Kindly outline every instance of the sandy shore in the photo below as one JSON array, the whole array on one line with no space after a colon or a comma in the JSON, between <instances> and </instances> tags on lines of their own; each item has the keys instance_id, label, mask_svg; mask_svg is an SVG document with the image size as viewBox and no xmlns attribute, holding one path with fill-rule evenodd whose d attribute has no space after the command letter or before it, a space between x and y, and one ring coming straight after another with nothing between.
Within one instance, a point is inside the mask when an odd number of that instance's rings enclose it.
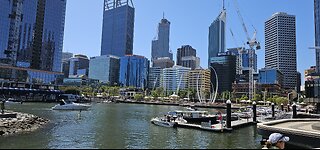
<instances>
[{"instance_id":1,"label":"sandy shore","mask_svg":"<svg viewBox=\"0 0 320 150\"><path fill-rule=\"evenodd\" d=\"M36 130L49 122L49 120L47 119L41 118L37 116L30 114L23 113L17 112L11 112L7 111L6 113L13 113L17 114L17 118L0 118L0 136L4 136L22 133L27 132L31 132Z\"/></svg>"}]
</instances>

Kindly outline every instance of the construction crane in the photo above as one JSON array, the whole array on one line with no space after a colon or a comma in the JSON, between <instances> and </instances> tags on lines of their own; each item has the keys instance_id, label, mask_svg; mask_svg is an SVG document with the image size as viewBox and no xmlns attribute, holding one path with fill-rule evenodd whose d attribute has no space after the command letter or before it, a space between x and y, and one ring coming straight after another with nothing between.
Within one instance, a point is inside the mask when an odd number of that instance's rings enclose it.
<instances>
[{"instance_id":1,"label":"construction crane","mask_svg":"<svg viewBox=\"0 0 320 150\"><path fill-rule=\"evenodd\" d=\"M239 47L233 33L231 29L230 30L231 34L234 41L237 47L237 52L238 50L239 55L237 59L238 59L238 64L239 62L238 66L239 70L238 69L238 74L242 74L243 66L243 57L242 53L243 54L245 50L245 43L243 47Z\"/></svg>"},{"instance_id":2,"label":"construction crane","mask_svg":"<svg viewBox=\"0 0 320 150\"><path fill-rule=\"evenodd\" d=\"M254 58L255 50L259 50L261 47L259 42L257 42L256 37L257 32L256 29L254 29L254 33L252 38L250 38L248 31L242 16L239 9L239 6L236 0L234 0L234 2L238 16L240 20L244 31L246 35L247 41L247 43L245 44L249 45L250 48L248 49L249 55L249 100L251 100L253 99L254 85L253 73L254 71L254 62L253 64Z\"/></svg>"}]
</instances>

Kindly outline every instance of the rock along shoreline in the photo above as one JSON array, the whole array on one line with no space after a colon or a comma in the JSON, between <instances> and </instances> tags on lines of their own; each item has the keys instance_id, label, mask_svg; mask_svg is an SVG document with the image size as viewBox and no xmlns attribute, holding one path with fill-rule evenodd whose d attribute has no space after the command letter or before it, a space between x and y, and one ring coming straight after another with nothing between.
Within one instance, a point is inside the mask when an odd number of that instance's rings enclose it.
<instances>
[{"instance_id":1,"label":"rock along shoreline","mask_svg":"<svg viewBox=\"0 0 320 150\"><path fill-rule=\"evenodd\" d=\"M6 111L5 115L6 114L17 114L17 117L15 118L1 118L0 116L0 137L3 136L7 136L12 135L29 132L32 132L40 128L49 122L49 120L30 114L18 112Z\"/></svg>"}]
</instances>

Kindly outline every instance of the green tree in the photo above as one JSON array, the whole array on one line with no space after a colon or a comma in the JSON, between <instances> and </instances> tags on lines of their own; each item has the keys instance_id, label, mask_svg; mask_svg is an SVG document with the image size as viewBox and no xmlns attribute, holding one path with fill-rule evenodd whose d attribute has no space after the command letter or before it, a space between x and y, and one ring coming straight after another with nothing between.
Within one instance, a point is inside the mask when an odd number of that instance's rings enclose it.
<instances>
[{"instance_id":1,"label":"green tree","mask_svg":"<svg viewBox=\"0 0 320 150\"><path fill-rule=\"evenodd\" d=\"M241 95L243 96L239 99L242 100L248 100L249 98L245 95Z\"/></svg>"},{"instance_id":2,"label":"green tree","mask_svg":"<svg viewBox=\"0 0 320 150\"><path fill-rule=\"evenodd\" d=\"M251 100L256 101L261 101L262 97L260 94L255 94L253 99Z\"/></svg>"},{"instance_id":3,"label":"green tree","mask_svg":"<svg viewBox=\"0 0 320 150\"><path fill-rule=\"evenodd\" d=\"M186 98L188 94L188 91L186 90L179 90L178 96L183 99L184 98Z\"/></svg>"},{"instance_id":4,"label":"green tree","mask_svg":"<svg viewBox=\"0 0 320 150\"><path fill-rule=\"evenodd\" d=\"M135 94L134 99L138 101L139 101L143 100L144 96L141 94Z\"/></svg>"}]
</instances>

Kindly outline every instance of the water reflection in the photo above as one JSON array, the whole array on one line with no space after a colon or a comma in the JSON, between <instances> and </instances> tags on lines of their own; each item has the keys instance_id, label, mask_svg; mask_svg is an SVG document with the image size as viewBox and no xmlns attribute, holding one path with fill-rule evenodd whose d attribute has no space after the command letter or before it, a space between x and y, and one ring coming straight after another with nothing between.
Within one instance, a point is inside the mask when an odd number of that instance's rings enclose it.
<instances>
[{"instance_id":1,"label":"water reflection","mask_svg":"<svg viewBox=\"0 0 320 150\"><path fill-rule=\"evenodd\" d=\"M136 105L124 104L93 104L91 109L87 111L82 111L80 116L78 111L52 111L50 108L55 104L27 103L22 104L24 105L8 106L11 110L26 112L50 119L51 121L46 127L35 132L21 135L6 137L0 137L0 148L48 148L52 149L87 148L95 148L104 149L108 148L145 149L197 149L230 148L259 148L259 140L262 138L257 134L255 126L236 130L231 133L214 133L207 131L179 128L175 129L156 126L150 123L151 118L172 110L181 109L181 107L165 106ZM214 110L209 111L214 113Z\"/></svg>"}]
</instances>

